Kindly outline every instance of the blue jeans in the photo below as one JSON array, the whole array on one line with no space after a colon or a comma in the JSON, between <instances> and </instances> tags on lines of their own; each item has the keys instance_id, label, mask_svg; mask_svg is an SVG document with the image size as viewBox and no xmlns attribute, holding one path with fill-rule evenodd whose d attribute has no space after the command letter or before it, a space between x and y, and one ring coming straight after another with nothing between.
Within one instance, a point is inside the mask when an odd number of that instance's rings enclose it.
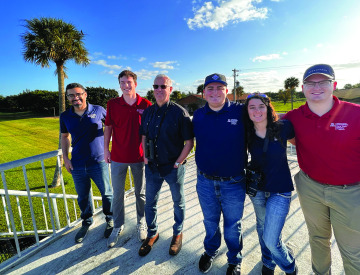
<instances>
[{"instance_id":1,"label":"blue jeans","mask_svg":"<svg viewBox=\"0 0 360 275\"><path fill-rule=\"evenodd\" d=\"M215 256L221 244L221 232L219 224L221 213L223 214L224 232L224 238L228 249L227 256L229 264L233 264L235 265L241 263L242 259L241 251L243 246L242 242L241 225L241 221L243 214L245 195L245 184L242 176L236 177L228 181L220 181L207 179L198 172L197 177L197 183L196 187L200 204L203 212L206 235L204 241L204 246L206 253L210 256Z\"/></svg>"},{"instance_id":2,"label":"blue jeans","mask_svg":"<svg viewBox=\"0 0 360 275\"><path fill-rule=\"evenodd\" d=\"M292 273L295 269L295 261L293 257L289 252L286 246L281 239L281 232L284 226L285 221L289 211L291 200L291 192L281 193L258 191L255 197L250 197L253 204L256 215L257 229L262 255L262 261L265 266L273 270L277 264L280 269L287 273Z\"/></svg>"},{"instance_id":3,"label":"blue jeans","mask_svg":"<svg viewBox=\"0 0 360 275\"><path fill-rule=\"evenodd\" d=\"M157 233L158 229L157 218L157 204L159 197L161 187L164 180L168 183L171 193L173 202L174 212L174 219L175 223L173 226L173 235L176 236L182 232L185 215L185 208L184 183L185 166L181 165L177 168L173 168L170 173L161 178L159 172L155 170L151 170L149 166L145 165L146 188L146 192L145 215L148 228L148 237L150 238L154 237Z\"/></svg>"},{"instance_id":4,"label":"blue jeans","mask_svg":"<svg viewBox=\"0 0 360 275\"><path fill-rule=\"evenodd\" d=\"M87 166L75 167L72 171L72 175L78 196L78 204L81 211L81 217L83 220L82 225L91 225L93 221L92 216L93 216L93 212L90 195L91 179L92 179L98 188L101 194L102 198L102 202L103 212L106 216L106 221L112 220L112 205L113 195L112 188L110 184L109 173L108 165L103 161L101 162Z\"/></svg>"}]
</instances>

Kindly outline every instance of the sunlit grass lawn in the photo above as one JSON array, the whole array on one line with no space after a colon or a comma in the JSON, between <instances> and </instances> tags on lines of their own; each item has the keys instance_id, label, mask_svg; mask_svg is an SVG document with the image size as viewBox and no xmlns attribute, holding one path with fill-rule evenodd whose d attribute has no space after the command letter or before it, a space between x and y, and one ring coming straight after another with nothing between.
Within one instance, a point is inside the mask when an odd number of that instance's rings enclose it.
<instances>
[{"instance_id":1,"label":"sunlit grass lawn","mask_svg":"<svg viewBox=\"0 0 360 275\"><path fill-rule=\"evenodd\" d=\"M59 128L59 117L38 117L27 112L22 113L0 113L0 163L8 162L52 151L57 150L58 146ZM45 185L42 173L41 163L37 162L26 166L27 174L30 190L37 192L45 192ZM18 167L5 172L5 179L9 190L26 190L22 167ZM45 161L47 184L48 184L50 193L62 193L62 187L51 188L51 186L56 164L56 158L52 158ZM20 203L26 230L32 230L32 223L29 208L29 203L27 198L20 198ZM34 210L37 213L36 222L39 229L45 229L45 223L42 212L41 200L38 198L33 198ZM64 167L62 170L66 193L69 194L76 194L74 184L71 176ZM0 232L7 232L4 211L0 211ZM20 219L18 215L15 216L17 230L20 230ZM94 196L100 196L100 193L94 183L93 188ZM17 205L14 197L12 203L13 212L17 213ZM66 225L65 214L60 221L62 226ZM63 204L58 200L59 211L63 210ZM47 217L47 223L51 229L50 217ZM3 189L3 182L0 177L0 189ZM80 212L76 204L78 216ZM73 212L70 205L69 213ZM45 208L47 209L47 201L45 201ZM129 181L127 180L127 186L129 186Z\"/></svg>"},{"instance_id":2,"label":"sunlit grass lawn","mask_svg":"<svg viewBox=\"0 0 360 275\"><path fill-rule=\"evenodd\" d=\"M272 101L272 105L273 105L276 111L276 112L281 113L285 113L291 110L291 103L289 102L288 101L285 105L283 102L277 101ZM295 109L305 104L306 100L304 99L296 101L293 102L293 108Z\"/></svg>"}]
</instances>

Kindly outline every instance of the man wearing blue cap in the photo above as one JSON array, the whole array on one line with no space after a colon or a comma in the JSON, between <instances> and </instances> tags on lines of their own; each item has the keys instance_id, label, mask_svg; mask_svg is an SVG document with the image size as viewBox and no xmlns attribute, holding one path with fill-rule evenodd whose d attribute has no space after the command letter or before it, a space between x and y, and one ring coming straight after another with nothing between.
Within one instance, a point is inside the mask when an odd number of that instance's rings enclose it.
<instances>
[{"instance_id":1,"label":"man wearing blue cap","mask_svg":"<svg viewBox=\"0 0 360 275\"><path fill-rule=\"evenodd\" d=\"M307 69L304 74L302 87L307 103L295 110L288 112L284 117L292 122L295 130L297 156L301 170L295 177L297 191L309 233L309 239L312 256L312 268L315 274L331 274L331 260L330 239L333 230L343 261L344 269L346 274L360 274L360 175L359 171L360 163L360 105L341 101L332 93L336 88L335 74L331 66L324 64L317 64Z\"/></svg>"},{"instance_id":2,"label":"man wearing blue cap","mask_svg":"<svg viewBox=\"0 0 360 275\"><path fill-rule=\"evenodd\" d=\"M246 161L245 134L243 119L243 106L237 103L230 102L226 97L228 91L226 77L216 73L206 77L204 84L204 90L206 105L195 112L193 119L194 132L196 140L196 163L198 168L197 179L197 191L204 218L204 223L206 234L204 241L205 252L201 256L199 263L199 270L206 274L212 266L212 262L217 255L221 242L220 217L222 212L224 221L224 237L228 250L227 254L228 264L227 274L241 274L242 246L241 221L243 213L245 194L244 168Z\"/></svg>"}]
</instances>

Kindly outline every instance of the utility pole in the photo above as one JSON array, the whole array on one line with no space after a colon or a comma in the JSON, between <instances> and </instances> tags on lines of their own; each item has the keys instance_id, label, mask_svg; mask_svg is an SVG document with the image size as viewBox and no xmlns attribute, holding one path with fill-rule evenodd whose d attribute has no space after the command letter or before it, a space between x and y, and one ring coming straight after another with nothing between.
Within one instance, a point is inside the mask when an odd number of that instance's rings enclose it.
<instances>
[{"instance_id":1,"label":"utility pole","mask_svg":"<svg viewBox=\"0 0 360 275\"><path fill-rule=\"evenodd\" d=\"M238 76L237 72L238 72L240 71L235 69L235 68L231 71L233 71L234 83L234 93L233 91L234 98L234 102L236 102L236 87L237 89L236 85L237 83L236 80L236 76Z\"/></svg>"}]
</instances>

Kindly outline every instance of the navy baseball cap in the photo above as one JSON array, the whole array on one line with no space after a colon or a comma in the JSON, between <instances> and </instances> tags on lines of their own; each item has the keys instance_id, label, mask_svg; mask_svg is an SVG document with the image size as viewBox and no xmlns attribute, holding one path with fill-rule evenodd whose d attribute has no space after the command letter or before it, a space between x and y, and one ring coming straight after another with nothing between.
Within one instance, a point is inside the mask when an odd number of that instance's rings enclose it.
<instances>
[{"instance_id":1,"label":"navy baseball cap","mask_svg":"<svg viewBox=\"0 0 360 275\"><path fill-rule=\"evenodd\" d=\"M317 74L325 75L326 76L331 79L335 79L335 74L333 69L330 65L324 64L317 64L312 66L306 70L303 77L303 81L304 81L309 77L312 75Z\"/></svg>"},{"instance_id":2,"label":"navy baseball cap","mask_svg":"<svg viewBox=\"0 0 360 275\"><path fill-rule=\"evenodd\" d=\"M206 77L205 79L204 86L204 90L206 86L211 83L216 82L220 83L226 86L227 86L226 77L224 75L216 73L212 74Z\"/></svg>"}]
</instances>

